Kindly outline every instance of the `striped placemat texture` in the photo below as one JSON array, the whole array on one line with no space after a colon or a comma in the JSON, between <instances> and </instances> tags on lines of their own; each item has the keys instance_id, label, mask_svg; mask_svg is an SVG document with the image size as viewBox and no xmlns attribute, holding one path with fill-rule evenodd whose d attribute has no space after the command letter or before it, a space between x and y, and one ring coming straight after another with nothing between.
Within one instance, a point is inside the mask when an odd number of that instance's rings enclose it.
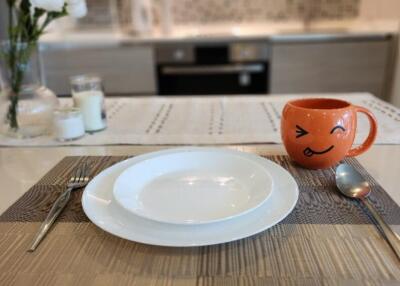
<instances>
[{"instance_id":1,"label":"striped placemat texture","mask_svg":"<svg viewBox=\"0 0 400 286\"><path fill-rule=\"evenodd\" d=\"M350 200L338 193L335 185L334 168L323 170L308 170L297 166L286 156L269 156L267 158L281 165L293 175L299 185L300 193L299 200L293 212L281 223L286 224L366 224L372 223L360 203L355 200ZM0 222L34 222L43 221L52 204L63 189L75 167L86 160L92 164L91 173L92 177L108 167L129 157L117 157L66 157L60 162L0 217ZM400 224L400 208L387 194L382 188L365 170L355 159L347 158L346 162L357 168L370 183L373 189L370 199L389 224ZM81 199L82 191L74 191L68 206L58 220L66 222L87 222L88 220L81 207Z\"/></svg>"},{"instance_id":2,"label":"striped placemat texture","mask_svg":"<svg viewBox=\"0 0 400 286\"><path fill-rule=\"evenodd\" d=\"M234 242L205 247L179 248L158 247L136 243L115 237L103 231L88 221L82 210L80 203L81 191L74 192L71 201L52 230L34 254L26 252L41 222L74 169L81 161L93 162L92 175L128 157L66 157L58 164L0 217L0 285L154 285L158 286L187 285L191 286L230 285L400 285L400 262L358 202L349 200L339 195L334 186L334 170L312 171L299 168L285 156L272 156L267 157L287 169L296 179L300 189L299 201L293 212L279 224L257 235ZM345 160L356 167L370 182L373 188L371 200L389 223L400 226L400 209L354 158Z\"/></svg>"}]
</instances>

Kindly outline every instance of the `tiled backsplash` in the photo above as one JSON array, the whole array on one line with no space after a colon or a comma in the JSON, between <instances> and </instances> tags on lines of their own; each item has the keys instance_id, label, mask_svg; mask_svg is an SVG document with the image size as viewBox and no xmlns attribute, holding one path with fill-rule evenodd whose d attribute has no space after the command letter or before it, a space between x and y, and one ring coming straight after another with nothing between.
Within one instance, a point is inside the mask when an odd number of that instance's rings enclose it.
<instances>
[{"instance_id":1,"label":"tiled backsplash","mask_svg":"<svg viewBox=\"0 0 400 286\"><path fill-rule=\"evenodd\" d=\"M304 19L304 17L309 17L313 19L334 19L353 18L358 15L360 0L233 0L173 0L173 7L174 19L176 23L234 22L253 22L269 20L277 20ZM155 4L161 0L155 0Z\"/></svg>"},{"instance_id":2,"label":"tiled backsplash","mask_svg":"<svg viewBox=\"0 0 400 286\"><path fill-rule=\"evenodd\" d=\"M361 0L170 0L172 4L172 10L174 22L178 24L228 22L257 22L269 20L285 20L311 18L312 19L335 19L354 18L358 16ZM111 25L113 17L116 20L114 9L118 11L118 16L120 23L127 23L131 17L130 4L131 0L88 0L89 12L87 17L79 22L86 27L95 27ZM161 12L161 4L163 0L153 0L155 16L156 20L162 17Z\"/></svg>"},{"instance_id":3,"label":"tiled backsplash","mask_svg":"<svg viewBox=\"0 0 400 286\"><path fill-rule=\"evenodd\" d=\"M116 4L116 0L86 0L88 8L88 14L84 17L78 20L78 25L84 28L95 29L99 27L110 27L116 24L116 20L119 13ZM126 1L131 1L129 0L123 0Z\"/></svg>"}]
</instances>

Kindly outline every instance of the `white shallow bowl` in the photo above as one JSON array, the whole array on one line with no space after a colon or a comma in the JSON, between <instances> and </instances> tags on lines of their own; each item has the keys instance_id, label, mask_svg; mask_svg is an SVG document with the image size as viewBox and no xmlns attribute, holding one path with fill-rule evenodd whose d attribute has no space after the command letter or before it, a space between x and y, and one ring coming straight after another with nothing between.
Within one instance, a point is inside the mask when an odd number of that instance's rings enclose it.
<instances>
[{"instance_id":1,"label":"white shallow bowl","mask_svg":"<svg viewBox=\"0 0 400 286\"><path fill-rule=\"evenodd\" d=\"M184 150L192 150L200 148L178 148L141 155L118 163L106 169L91 180L84 192L82 198L82 204L84 212L93 223L110 234L132 241L153 245L177 247L204 246L228 242L244 238L256 234L269 228L281 221L292 211L298 199L298 187L292 176L283 168L271 161L252 154L246 154L250 160L256 160L268 169L274 180L273 190L269 198L256 209L248 213L233 219L214 223L198 225L179 225L162 223L140 217L127 211L113 200L113 186L116 179L122 172L131 166L145 160L164 154L170 154ZM237 153L238 152L218 148L219 152ZM217 150L208 148L201 148L203 150Z\"/></svg>"},{"instance_id":2,"label":"white shallow bowl","mask_svg":"<svg viewBox=\"0 0 400 286\"><path fill-rule=\"evenodd\" d=\"M128 168L116 179L114 186L114 198L122 207L136 215L160 222L178 224L201 224L215 222L233 218L255 209L268 198L272 191L272 179L267 169L261 164L254 160L249 160L242 152L230 153L222 152L215 150L183 150L183 151L170 154L164 154L139 162Z\"/></svg>"}]
</instances>

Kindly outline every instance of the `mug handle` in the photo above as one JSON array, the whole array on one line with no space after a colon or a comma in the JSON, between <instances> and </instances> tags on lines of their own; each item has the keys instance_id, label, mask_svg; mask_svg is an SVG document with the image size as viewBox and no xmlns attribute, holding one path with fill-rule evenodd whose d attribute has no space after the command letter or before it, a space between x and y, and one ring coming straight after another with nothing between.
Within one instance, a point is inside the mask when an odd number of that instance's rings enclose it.
<instances>
[{"instance_id":1,"label":"mug handle","mask_svg":"<svg viewBox=\"0 0 400 286\"><path fill-rule=\"evenodd\" d=\"M350 150L347 154L347 156L353 157L359 155L369 149L375 140L377 133L377 121L374 115L367 109L363 107L359 106L353 106L356 112L360 112L365 114L368 118L370 126L370 131L368 136L364 142L359 146Z\"/></svg>"}]
</instances>

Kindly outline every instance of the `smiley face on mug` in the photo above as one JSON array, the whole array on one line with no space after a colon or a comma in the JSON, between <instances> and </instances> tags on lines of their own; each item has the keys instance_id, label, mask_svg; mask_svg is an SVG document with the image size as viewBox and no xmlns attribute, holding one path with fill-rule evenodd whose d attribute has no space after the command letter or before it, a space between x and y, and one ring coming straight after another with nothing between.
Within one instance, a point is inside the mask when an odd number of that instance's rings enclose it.
<instances>
[{"instance_id":1,"label":"smiley face on mug","mask_svg":"<svg viewBox=\"0 0 400 286\"><path fill-rule=\"evenodd\" d=\"M332 165L339 161L346 156L347 152L351 147L354 138L354 134L352 124L353 120L343 120L343 118L331 118L320 113L302 118L298 116L289 122L290 126L287 131L286 140L286 148L291 157L297 162L301 162L301 164L309 166L321 166ZM352 114L343 114L348 118L352 118Z\"/></svg>"},{"instance_id":2,"label":"smiley face on mug","mask_svg":"<svg viewBox=\"0 0 400 286\"><path fill-rule=\"evenodd\" d=\"M295 162L304 167L314 169L318 169L330 167L336 164L346 156L355 156L367 150L371 145L375 139L377 126L374 116L364 108L359 106L355 106L345 101L333 99L321 98L311 98L291 101L288 102L283 109L281 123L281 132L282 140L289 155ZM362 145L351 150L354 141L357 124L357 112L363 112L368 116L371 127L370 134Z\"/></svg>"},{"instance_id":3,"label":"smiley face on mug","mask_svg":"<svg viewBox=\"0 0 400 286\"><path fill-rule=\"evenodd\" d=\"M319 149L313 149L314 148L308 146L303 150L303 154L308 157L310 157L314 155L322 155L329 152L333 149L335 148L335 144L339 143L340 144L341 137L345 134L346 130L342 125L343 124L339 124L335 126L330 130L329 135L327 134L321 134L321 136L327 136L329 140L327 142L329 146L326 146L326 148L320 149L319 148L320 146L316 147ZM310 132L309 132L300 126L296 124L296 139L298 139L308 135L313 136L314 134L310 135ZM340 132L343 133L342 136L332 136L330 135L335 135L335 131L336 133Z\"/></svg>"}]
</instances>

